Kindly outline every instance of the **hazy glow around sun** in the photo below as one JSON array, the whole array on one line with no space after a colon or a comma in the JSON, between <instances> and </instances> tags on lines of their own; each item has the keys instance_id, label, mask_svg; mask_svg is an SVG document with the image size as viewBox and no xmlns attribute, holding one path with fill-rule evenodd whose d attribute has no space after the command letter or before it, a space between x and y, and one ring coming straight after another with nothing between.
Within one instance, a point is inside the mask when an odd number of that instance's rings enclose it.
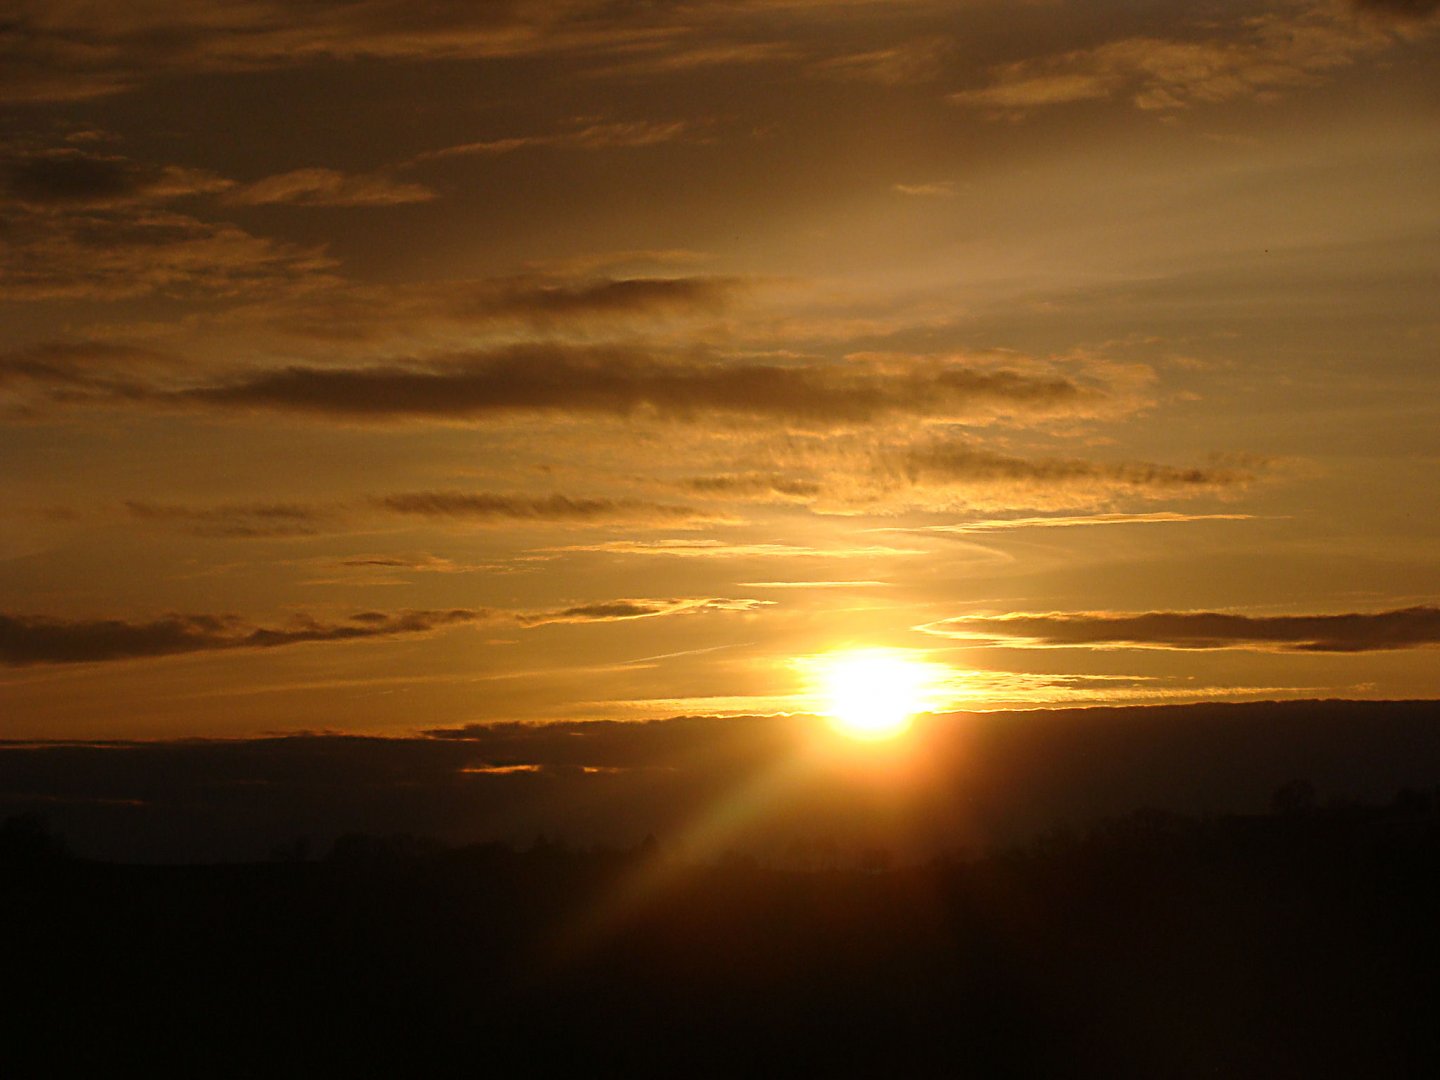
<instances>
[{"instance_id":1,"label":"hazy glow around sun","mask_svg":"<svg viewBox=\"0 0 1440 1080\"><path fill-rule=\"evenodd\" d=\"M844 651L813 658L807 666L812 669L819 706L836 730L853 738L868 740L882 740L897 736L907 730L916 714L933 708L935 692L940 681L939 665L919 660L902 650L876 648Z\"/></svg>"}]
</instances>

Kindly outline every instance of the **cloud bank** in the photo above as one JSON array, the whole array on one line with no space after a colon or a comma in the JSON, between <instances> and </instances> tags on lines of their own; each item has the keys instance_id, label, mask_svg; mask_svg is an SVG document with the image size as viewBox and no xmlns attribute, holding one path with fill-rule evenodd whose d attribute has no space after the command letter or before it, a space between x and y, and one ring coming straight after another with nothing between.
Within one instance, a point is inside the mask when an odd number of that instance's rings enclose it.
<instances>
[{"instance_id":1,"label":"cloud bank","mask_svg":"<svg viewBox=\"0 0 1440 1080\"><path fill-rule=\"evenodd\" d=\"M823 364L692 363L660 358L630 349L530 346L419 363L358 368L292 367L218 385L175 393L174 400L218 408L295 412L330 418L379 421L423 417L466 421L516 412L561 412L624 416L646 414L689 422L714 415L755 419L779 419L822 426L866 423L897 416L974 420L1006 415L1059 416L1095 414L1110 405L1104 389L1058 374L982 368L961 363Z\"/></svg>"}]
</instances>

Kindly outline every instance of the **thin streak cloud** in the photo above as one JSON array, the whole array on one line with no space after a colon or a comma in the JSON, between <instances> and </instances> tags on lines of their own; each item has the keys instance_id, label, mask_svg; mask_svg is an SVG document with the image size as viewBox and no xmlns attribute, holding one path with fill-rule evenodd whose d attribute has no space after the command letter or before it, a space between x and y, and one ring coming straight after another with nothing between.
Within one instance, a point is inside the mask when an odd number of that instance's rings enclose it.
<instances>
[{"instance_id":1,"label":"thin streak cloud","mask_svg":"<svg viewBox=\"0 0 1440 1080\"><path fill-rule=\"evenodd\" d=\"M595 553L692 558L818 558L830 559L906 557L926 554L923 550L890 547L881 545L863 545L827 548L778 543L729 543L717 540L702 540L668 539L653 541L618 540L586 545L570 545L544 549L554 553Z\"/></svg>"},{"instance_id":2,"label":"thin streak cloud","mask_svg":"<svg viewBox=\"0 0 1440 1080\"><path fill-rule=\"evenodd\" d=\"M749 614L770 606L773 601L723 598L693 599L626 599L596 602L551 610L521 611L487 608L463 608L393 612L366 611L330 621L309 615L296 615L280 626L261 626L230 614L170 614L141 622L124 618L68 619L0 613L0 664L13 667L135 660L187 654L271 649L313 643L342 643L405 636L425 636L456 626L481 623L510 623L524 628L561 623L607 623L661 616L706 613Z\"/></svg>"},{"instance_id":3,"label":"thin streak cloud","mask_svg":"<svg viewBox=\"0 0 1440 1080\"><path fill-rule=\"evenodd\" d=\"M1210 521L1247 521L1255 519L1255 515L1239 513L1190 514L1170 511L1134 514L1110 513L1083 515L1010 518L954 524L923 526L915 529L898 531L948 533L978 533L1037 528L1064 528L1115 525L1188 523Z\"/></svg>"},{"instance_id":4,"label":"thin streak cloud","mask_svg":"<svg viewBox=\"0 0 1440 1080\"><path fill-rule=\"evenodd\" d=\"M375 498L375 505L389 512L410 516L471 521L554 521L580 523L618 521L637 522L718 521L721 517L687 506L623 499L577 498L559 494L531 497L484 492L429 491L388 495Z\"/></svg>"},{"instance_id":5,"label":"thin streak cloud","mask_svg":"<svg viewBox=\"0 0 1440 1080\"><path fill-rule=\"evenodd\" d=\"M1093 612L968 616L948 619L922 627L926 632L984 644L1039 648L1070 647L1159 649L1164 650L1249 650L1271 652L1358 653L1434 647L1440 644L1440 607L1418 606L1372 613L1264 616L1251 616L1212 611L1164 611L1129 613Z\"/></svg>"}]
</instances>

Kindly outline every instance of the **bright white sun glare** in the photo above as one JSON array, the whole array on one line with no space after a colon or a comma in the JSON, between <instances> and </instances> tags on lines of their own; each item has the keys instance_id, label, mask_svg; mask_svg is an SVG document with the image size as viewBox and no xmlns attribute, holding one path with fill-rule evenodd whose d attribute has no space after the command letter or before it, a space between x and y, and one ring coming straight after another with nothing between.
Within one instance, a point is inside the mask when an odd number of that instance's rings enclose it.
<instances>
[{"instance_id":1,"label":"bright white sun glare","mask_svg":"<svg viewBox=\"0 0 1440 1080\"><path fill-rule=\"evenodd\" d=\"M915 715L931 708L939 678L937 665L914 659L906 651L886 649L861 649L834 653L814 658L810 665L814 673L816 691L823 710L836 730L853 738L865 740L882 740L896 737L908 729Z\"/></svg>"}]
</instances>

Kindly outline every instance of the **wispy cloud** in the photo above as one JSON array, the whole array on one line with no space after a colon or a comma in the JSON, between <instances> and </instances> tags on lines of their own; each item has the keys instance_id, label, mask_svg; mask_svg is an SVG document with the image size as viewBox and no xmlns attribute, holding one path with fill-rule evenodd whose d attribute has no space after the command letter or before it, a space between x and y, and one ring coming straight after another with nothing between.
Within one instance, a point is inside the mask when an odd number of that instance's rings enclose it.
<instances>
[{"instance_id":1,"label":"wispy cloud","mask_svg":"<svg viewBox=\"0 0 1440 1080\"><path fill-rule=\"evenodd\" d=\"M1356 653L1440 646L1440 607L1419 606L1372 613L1254 616L1211 611L1089 612L966 616L943 620L921 628L930 633L1008 647L1111 647L1186 650L1238 649L1273 652Z\"/></svg>"},{"instance_id":2,"label":"wispy cloud","mask_svg":"<svg viewBox=\"0 0 1440 1080\"><path fill-rule=\"evenodd\" d=\"M1087 459L1048 457L1026 458L998 452L970 442L937 440L908 446L884 457L894 472L912 484L1029 483L1052 485L1090 485L1112 488L1185 490L1226 488L1246 484L1255 478L1252 470L1232 466L1184 467L1145 462L1104 462Z\"/></svg>"},{"instance_id":3,"label":"wispy cloud","mask_svg":"<svg viewBox=\"0 0 1440 1080\"><path fill-rule=\"evenodd\" d=\"M881 545L861 545L824 548L780 543L730 543L718 540L686 539L666 539L653 541L618 540L585 545L570 545L544 549L556 553L585 552L648 556L665 556L685 558L823 558L830 559L903 557L926 554L923 550L898 548Z\"/></svg>"},{"instance_id":4,"label":"wispy cloud","mask_svg":"<svg viewBox=\"0 0 1440 1080\"><path fill-rule=\"evenodd\" d=\"M364 501L226 503L199 505L130 500L123 504L128 515L141 522L203 538L238 539L281 538L339 531L365 524L379 514L476 524L557 523L569 526L614 523L674 527L694 523L728 522L734 519L692 507L637 499L578 497L557 493L533 496L479 491L415 491L372 496Z\"/></svg>"},{"instance_id":5,"label":"wispy cloud","mask_svg":"<svg viewBox=\"0 0 1440 1080\"><path fill-rule=\"evenodd\" d=\"M808 74L844 80L894 86L932 82L941 76L946 58L955 50L955 41L945 35L909 40L880 48L843 54L814 62L806 69Z\"/></svg>"},{"instance_id":6,"label":"wispy cloud","mask_svg":"<svg viewBox=\"0 0 1440 1080\"><path fill-rule=\"evenodd\" d=\"M601 621L622 621L669 615L697 614L718 612L748 614L771 605L772 601L745 599L710 598L706 599L638 600L618 600L579 605L555 610L518 614L515 619L521 626L536 626L559 623L581 623Z\"/></svg>"},{"instance_id":7,"label":"wispy cloud","mask_svg":"<svg viewBox=\"0 0 1440 1080\"><path fill-rule=\"evenodd\" d=\"M12 152L0 157L0 200L34 210L68 210L110 208L167 201L188 196L222 192L233 186L233 182L206 170L170 165L154 165L138 162L123 156L71 146Z\"/></svg>"},{"instance_id":8,"label":"wispy cloud","mask_svg":"<svg viewBox=\"0 0 1440 1080\"><path fill-rule=\"evenodd\" d=\"M877 580L798 580L794 581L760 581L739 583L741 588L787 589L838 589L861 588L879 588L888 587L889 583Z\"/></svg>"},{"instance_id":9,"label":"wispy cloud","mask_svg":"<svg viewBox=\"0 0 1440 1080\"><path fill-rule=\"evenodd\" d=\"M409 165L457 157L480 156L495 156L542 147L556 147L589 150L644 147L675 141L690 133L694 126L690 120L642 121L599 121L581 124L569 130L474 141L425 152L411 159Z\"/></svg>"},{"instance_id":10,"label":"wispy cloud","mask_svg":"<svg viewBox=\"0 0 1440 1080\"><path fill-rule=\"evenodd\" d=\"M763 498L777 495L788 500L809 500L824 492L824 486L818 479L752 472L708 475L688 478L680 485L685 489L699 495L720 498Z\"/></svg>"},{"instance_id":11,"label":"wispy cloud","mask_svg":"<svg viewBox=\"0 0 1440 1080\"><path fill-rule=\"evenodd\" d=\"M896 503L934 510L991 509L1058 509L1095 506L1120 497L1163 498L1224 494L1241 490L1257 480L1262 462L1181 466L1143 461L1107 461L1076 457L1022 456L993 449L974 440L935 439L877 449L873 455L873 491L861 486L855 498L883 504ZM1008 527L1002 524L973 532ZM1085 524L1101 523L1086 516ZM1047 519L1030 519L1028 525Z\"/></svg>"},{"instance_id":12,"label":"wispy cloud","mask_svg":"<svg viewBox=\"0 0 1440 1080\"><path fill-rule=\"evenodd\" d=\"M122 214L103 213L29 214L6 223L6 245L0 252L0 299L26 301L82 298L112 300L162 294L170 296L240 296L274 291L301 281L325 281L336 265L319 246L303 246L253 235L233 224L206 221L162 208L141 206Z\"/></svg>"},{"instance_id":13,"label":"wispy cloud","mask_svg":"<svg viewBox=\"0 0 1440 1080\"><path fill-rule=\"evenodd\" d=\"M561 623L604 623L673 615L754 613L773 602L742 598L622 599L531 611L479 608L391 612L367 611L332 620L299 614L279 625L262 627L233 614L170 614L141 622L122 618L68 619L0 613L0 664L11 666L49 665L133 660L194 653L269 649L316 643L343 643L374 639L429 635L455 626L490 622L532 627Z\"/></svg>"},{"instance_id":14,"label":"wispy cloud","mask_svg":"<svg viewBox=\"0 0 1440 1080\"><path fill-rule=\"evenodd\" d=\"M751 286L742 279L718 276L599 276L588 266L582 268L417 284L364 285L335 283L247 305L228 314L221 329L234 325L310 345L390 347L414 354L418 343L436 339L473 344L478 334L512 337L517 331L540 332L550 339L573 337L589 343L597 336L633 329L653 334L667 323L710 319L722 313Z\"/></svg>"},{"instance_id":15,"label":"wispy cloud","mask_svg":"<svg viewBox=\"0 0 1440 1080\"><path fill-rule=\"evenodd\" d=\"M159 524L200 537L219 538L270 538L314 535L334 522L334 514L325 508L297 503L247 503L200 507L131 500L124 504L129 513L141 521Z\"/></svg>"},{"instance_id":16,"label":"wispy cloud","mask_svg":"<svg viewBox=\"0 0 1440 1080\"><path fill-rule=\"evenodd\" d=\"M906 196L937 198L951 198L957 194L955 182L950 180L943 180L920 183L896 183L891 186L893 190Z\"/></svg>"},{"instance_id":17,"label":"wispy cloud","mask_svg":"<svg viewBox=\"0 0 1440 1080\"><path fill-rule=\"evenodd\" d=\"M1113 525L1186 523L1208 521L1239 521L1254 520L1254 515L1238 513L1189 514L1171 511L1145 513L1105 513L1084 515L1007 518L952 524L927 526L895 531L969 534L1035 528L1064 528Z\"/></svg>"},{"instance_id":18,"label":"wispy cloud","mask_svg":"<svg viewBox=\"0 0 1440 1080\"><path fill-rule=\"evenodd\" d=\"M235 187L226 194L226 202L249 206L281 204L321 207L351 207L386 206L430 201L437 196L433 190L419 183L402 181L384 173L348 174L330 168L309 167L267 177Z\"/></svg>"},{"instance_id":19,"label":"wispy cloud","mask_svg":"<svg viewBox=\"0 0 1440 1080\"><path fill-rule=\"evenodd\" d=\"M167 75L252 71L361 59L432 60L511 57L665 44L676 36L676 28L649 4L634 9L593 0L562 4L524 0L503 3L461 4L385 0L356 4L340 0L317 0L300 8L254 0L196 0L191 4L107 5L25 4L8 17L1 39L7 60L0 83L0 99L14 101L74 101L117 93Z\"/></svg>"},{"instance_id":20,"label":"wispy cloud","mask_svg":"<svg viewBox=\"0 0 1440 1080\"><path fill-rule=\"evenodd\" d=\"M803 58L804 51L791 43L780 41L725 41L708 44L699 44L654 40L636 50L630 50L626 58L591 69L588 74L593 77L650 77L715 68L789 62Z\"/></svg>"},{"instance_id":21,"label":"wispy cloud","mask_svg":"<svg viewBox=\"0 0 1440 1080\"><path fill-rule=\"evenodd\" d=\"M1357 19L1335 4L1320 4L1313 7L1254 13L1230 24L1200 24L1192 35L1181 37L1126 37L1091 48L1011 63L995 69L989 85L949 95L953 104L1011 112L1125 95L1139 109L1166 110L1262 96L1315 82L1327 73L1389 47L1395 38L1374 20ZM1357 5L1375 12L1423 15L1434 4L1401 0L1376 0Z\"/></svg>"},{"instance_id":22,"label":"wispy cloud","mask_svg":"<svg viewBox=\"0 0 1440 1080\"><path fill-rule=\"evenodd\" d=\"M348 641L429 633L451 625L473 622L488 616L484 611L457 609L442 611L413 611L396 614L364 612L334 623L300 616L279 627L258 627L231 615L177 614L142 622L119 619L71 620L0 614L0 662L13 666L111 661L211 651L274 648L304 643Z\"/></svg>"},{"instance_id":23,"label":"wispy cloud","mask_svg":"<svg viewBox=\"0 0 1440 1080\"><path fill-rule=\"evenodd\" d=\"M535 497L484 492L426 491L381 496L373 500L376 506L394 513L421 517L475 521L554 521L578 523L623 521L672 523L688 520L714 522L720 517L692 507L628 499L578 498L557 494Z\"/></svg>"}]
</instances>

